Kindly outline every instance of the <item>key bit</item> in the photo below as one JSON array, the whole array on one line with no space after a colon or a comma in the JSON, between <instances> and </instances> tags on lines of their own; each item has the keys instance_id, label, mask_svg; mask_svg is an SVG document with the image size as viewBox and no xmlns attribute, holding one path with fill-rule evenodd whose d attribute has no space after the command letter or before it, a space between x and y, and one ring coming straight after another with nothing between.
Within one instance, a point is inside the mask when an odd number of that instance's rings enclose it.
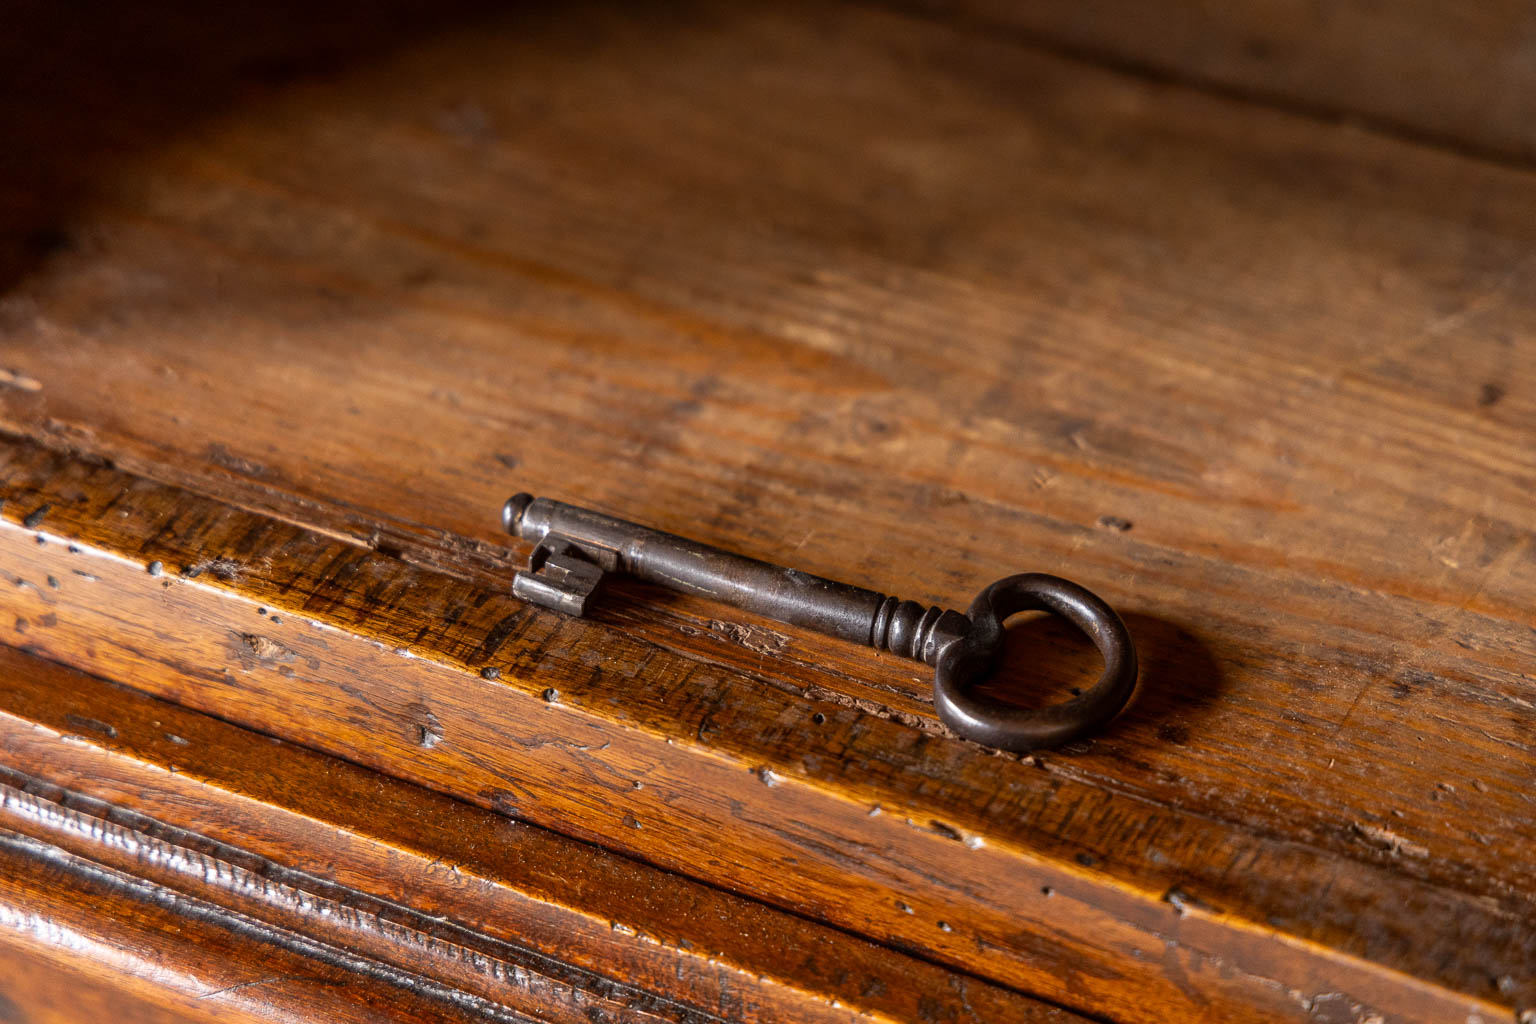
<instances>
[{"instance_id":1,"label":"key bit","mask_svg":"<svg viewBox=\"0 0 1536 1024\"><path fill-rule=\"evenodd\" d=\"M535 545L528 568L515 574L512 592L519 598L570 615L583 616L607 574L620 573L920 661L935 667L934 701L942 720L958 734L989 746L1018 751L1063 744L1098 729L1122 709L1136 685L1137 657L1124 622L1102 599L1070 580L1039 572L1003 577L979 593L966 613L920 604L751 558L580 507L518 493L503 506L503 528ZM1070 701L1040 709L1021 709L978 693L974 687L996 668L1007 618L1025 610L1043 610L1067 618L1094 642L1106 662L1098 683Z\"/></svg>"},{"instance_id":2,"label":"key bit","mask_svg":"<svg viewBox=\"0 0 1536 1024\"><path fill-rule=\"evenodd\" d=\"M571 615L580 617L586 615L587 605L606 575L604 568L596 562L577 544L566 538L555 535L548 535L541 540L532 553L528 571L518 572L514 578L513 594L521 599Z\"/></svg>"}]
</instances>

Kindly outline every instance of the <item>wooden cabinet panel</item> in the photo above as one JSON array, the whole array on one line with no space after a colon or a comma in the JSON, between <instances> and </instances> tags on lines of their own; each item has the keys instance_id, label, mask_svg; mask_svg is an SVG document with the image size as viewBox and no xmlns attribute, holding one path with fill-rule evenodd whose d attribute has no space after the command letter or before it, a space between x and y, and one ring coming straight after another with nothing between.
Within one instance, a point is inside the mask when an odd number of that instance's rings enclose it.
<instances>
[{"instance_id":1,"label":"wooden cabinet panel","mask_svg":"<svg viewBox=\"0 0 1536 1024\"><path fill-rule=\"evenodd\" d=\"M843 933L348 764L135 693L8 649L0 649L0 934L21 955L117 979L118 985L195 1019L331 1020L766 1021L805 1022L983 1020L1074 1022L1083 1018ZM24 998L77 1020L56 986Z\"/></svg>"}]
</instances>

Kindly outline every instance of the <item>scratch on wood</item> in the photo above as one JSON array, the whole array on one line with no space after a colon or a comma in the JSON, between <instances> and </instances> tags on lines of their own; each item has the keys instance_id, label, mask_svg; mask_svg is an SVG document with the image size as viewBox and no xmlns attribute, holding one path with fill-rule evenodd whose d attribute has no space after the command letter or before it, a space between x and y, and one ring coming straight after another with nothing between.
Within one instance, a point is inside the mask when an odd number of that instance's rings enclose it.
<instances>
[{"instance_id":1,"label":"scratch on wood","mask_svg":"<svg viewBox=\"0 0 1536 1024\"><path fill-rule=\"evenodd\" d=\"M226 986L197 996L198 1000L213 998L226 993L242 989L269 984L285 980L280 974Z\"/></svg>"},{"instance_id":2,"label":"scratch on wood","mask_svg":"<svg viewBox=\"0 0 1536 1024\"><path fill-rule=\"evenodd\" d=\"M1387 829L1361 822L1357 821L1351 823L1356 832L1375 846L1393 855L1405 855L1418 858L1427 857L1430 852L1426 846L1411 841Z\"/></svg>"},{"instance_id":3,"label":"scratch on wood","mask_svg":"<svg viewBox=\"0 0 1536 1024\"><path fill-rule=\"evenodd\" d=\"M234 633L235 643L230 645L231 652L245 667L251 667L258 662L264 664L286 664L297 660L297 654L285 645L264 635L245 633Z\"/></svg>"},{"instance_id":4,"label":"scratch on wood","mask_svg":"<svg viewBox=\"0 0 1536 1024\"><path fill-rule=\"evenodd\" d=\"M114 739L118 737L118 730L110 724L97 719L73 713L67 713L64 718L68 724L77 729L93 732Z\"/></svg>"},{"instance_id":5,"label":"scratch on wood","mask_svg":"<svg viewBox=\"0 0 1536 1024\"><path fill-rule=\"evenodd\" d=\"M709 631L715 636L760 654L779 654L788 646L789 639L786 635L764 627L712 619L708 623Z\"/></svg>"},{"instance_id":6,"label":"scratch on wood","mask_svg":"<svg viewBox=\"0 0 1536 1024\"><path fill-rule=\"evenodd\" d=\"M223 443L210 443L207 448L208 460L214 464L248 476L263 476L268 472L264 465L231 453Z\"/></svg>"},{"instance_id":7,"label":"scratch on wood","mask_svg":"<svg viewBox=\"0 0 1536 1024\"><path fill-rule=\"evenodd\" d=\"M0 369L0 386L28 392L36 392L41 390L43 386L39 380L19 371L11 369Z\"/></svg>"}]
</instances>

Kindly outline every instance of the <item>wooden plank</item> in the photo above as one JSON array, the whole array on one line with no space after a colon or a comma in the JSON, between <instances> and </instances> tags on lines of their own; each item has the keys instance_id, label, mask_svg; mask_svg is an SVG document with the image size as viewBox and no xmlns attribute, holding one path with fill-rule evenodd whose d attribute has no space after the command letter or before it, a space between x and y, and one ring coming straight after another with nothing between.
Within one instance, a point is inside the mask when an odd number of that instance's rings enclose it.
<instances>
[{"instance_id":1,"label":"wooden plank","mask_svg":"<svg viewBox=\"0 0 1536 1024\"><path fill-rule=\"evenodd\" d=\"M0 886L9 940L48 958L98 963L69 936L98 935L91 915L134 916L151 904L170 910L192 903L198 920L312 961L318 971L339 968L352 988L414 988L448 1020L503 1019L508 1012L550 1021L883 1021L1013 1020L1069 1023L1076 1016L850 936L358 768L0 647L0 838L19 874L54 872L56 901L74 904L66 932L63 910L20 909L18 882ZM185 962L192 956L173 935L139 938L117 966L172 1003L183 992L222 1012L268 1006L262 993L208 1003L209 993L289 983L262 954L238 953L207 971L256 971L252 978L176 977L148 967L159 959ZM84 900L100 890L119 893L93 908ZM336 949L362 964L338 962Z\"/></svg>"},{"instance_id":2,"label":"wooden plank","mask_svg":"<svg viewBox=\"0 0 1536 1024\"><path fill-rule=\"evenodd\" d=\"M118 679L183 704L430 785L500 812L595 841L1064 1004L1132 1021L1198 1016L1217 1006L1230 1020L1306 1018L1322 998L1405 1021L1493 1012L1536 949L1525 893L1462 881L1457 865L1392 852L1362 859L1348 842L1306 844L1220 823L1043 770L1039 758L1006 756L921 726L799 693L779 682L704 663L606 624L569 619L516 602L501 579L486 586L29 444L1 448L0 562L15 586L0 588L27 649ZM698 619L658 623L681 638L707 637ZM1421 934L1413 920L1456 921L1456 928Z\"/></svg>"},{"instance_id":3,"label":"wooden plank","mask_svg":"<svg viewBox=\"0 0 1536 1024\"><path fill-rule=\"evenodd\" d=\"M1351 0L1315 5L1246 0L1216 4L1098 0L1014 4L993 0L917 0L900 5L969 24L980 31L1014 31L1023 40L1177 81L1233 91L1258 100L1291 105L1529 164L1536 156L1536 8L1526 0L1508 0L1460 5L1423 0L1401 0L1388 4Z\"/></svg>"},{"instance_id":4,"label":"wooden plank","mask_svg":"<svg viewBox=\"0 0 1536 1024\"><path fill-rule=\"evenodd\" d=\"M673 765L722 748L733 771L774 764L785 783L752 799L885 801L996 842L1007 866L1089 878L1092 892L1188 893L1245 921L1508 1006L1529 1007L1527 939L1488 940L1528 914L1536 545L1532 545L1536 188L1530 174L1057 59L1003 39L877 11L739 6L654 17L595 9L476 18L456 12L416 39L371 40L307 78L239 77L225 37L202 49L212 103L171 104L183 134L168 141L159 108L95 80L96 119L30 95L15 150L74 160L67 124L116 124L130 137L65 197L18 177L5 201L50 244L21 248L0 307L5 426L208 496L213 527L151 542L175 569L217 560L230 503L380 552L381 587L433 579L431 595L498 595L516 555L495 536L495 507L518 487L568 498L750 553L916 598L956 603L999 574L1034 567L1078 577L1127 611L1145 656L1144 688L1127 716L1101 738L1023 769L957 745L932 726L923 680L904 666L644 591L622 593L596 625L531 623L500 649L520 674L475 691L468 625L417 638L432 613L407 594L372 628L359 608L330 610L346 628L453 654L432 676L499 764L484 706L548 688L617 702L584 715L642 717L651 740L698 726ZM253 591L237 615L199 595L175 629L204 630L175 670L231 667L246 690L143 665L91 632L135 627L83 596L66 628L43 627L42 586L9 594L38 645L306 736L318 723L278 704L297 685L215 644L214 626L252 635ZM363 708L331 748L448 788L509 788L430 759L408 736L404 702ZM685 831L625 827L621 811L538 805L551 822L748 888L774 876L683 858ZM770 893L896 941L943 944L930 917L864 916L829 881ZM61 483L56 518L104 551L140 558L112 593L142 594L145 533L93 523ZM1060 924L1042 914L1002 952L951 951L1026 986L1070 986L1014 959ZM949 863L955 850L895 831L891 869L866 892L900 890L904 863ZM65 466L18 468L9 521L32 514ZM31 580L61 549L12 531L7 550ZM1067 639L1035 634L1063 690L1083 666ZM305 567L255 562L245 583L275 590ZM1020 921L1029 886L996 901L989 929ZM827 704L828 731L805 729L800 693ZM773 839L752 864L790 855L808 836ZM122 480L78 483L86 510ZM187 498L160 496L144 512L156 524ZM692 700L663 708L647 687L663 683ZM1118 999L1088 985L1071 1005Z\"/></svg>"}]
</instances>

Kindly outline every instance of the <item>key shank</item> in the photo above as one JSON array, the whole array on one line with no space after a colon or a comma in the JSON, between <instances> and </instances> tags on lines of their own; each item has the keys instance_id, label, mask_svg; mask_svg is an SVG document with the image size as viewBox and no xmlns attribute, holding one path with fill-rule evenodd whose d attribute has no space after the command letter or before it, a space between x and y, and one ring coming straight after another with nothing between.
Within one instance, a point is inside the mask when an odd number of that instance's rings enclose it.
<instances>
[{"instance_id":1,"label":"key shank","mask_svg":"<svg viewBox=\"0 0 1536 1024\"><path fill-rule=\"evenodd\" d=\"M522 598L581 615L567 589L553 583L554 574L580 574L568 563L582 559L601 571L618 572L683 592L700 595L780 621L934 664L945 647L965 634L970 625L963 615L725 551L719 548L597 512L545 498L517 495L504 506L503 524L509 532L537 545L531 571L517 574L513 592ZM586 588L588 576L574 581L575 588Z\"/></svg>"}]
</instances>

